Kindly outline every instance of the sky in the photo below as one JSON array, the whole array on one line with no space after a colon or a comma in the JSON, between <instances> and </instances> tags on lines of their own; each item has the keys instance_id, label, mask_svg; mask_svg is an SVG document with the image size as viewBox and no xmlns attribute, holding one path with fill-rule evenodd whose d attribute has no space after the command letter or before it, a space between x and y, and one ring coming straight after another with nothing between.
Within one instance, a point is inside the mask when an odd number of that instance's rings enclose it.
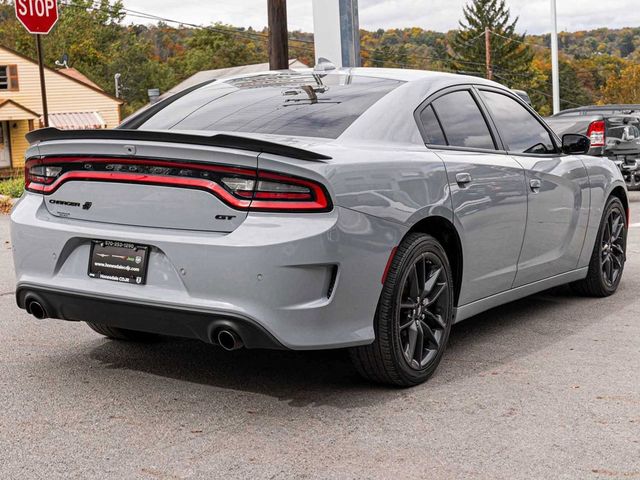
<instances>
[{"instance_id":1,"label":"sky","mask_svg":"<svg viewBox=\"0 0 640 480\"><path fill-rule=\"evenodd\" d=\"M462 7L469 0L359 0L360 27L369 30L418 26L426 30L446 31L457 27L457 23L462 14ZM197 24L208 24L218 21L238 26L261 28L267 24L266 0L124 0L125 7L175 20ZM575 31L604 27L615 28L640 26L640 11L637 0L558 0L558 28L562 31ZM519 17L518 31L533 34L549 32L550 10L550 0L506 0L513 15ZM313 31L311 0L287 0L289 30ZM148 23L138 18L130 17L131 22Z\"/></svg>"}]
</instances>

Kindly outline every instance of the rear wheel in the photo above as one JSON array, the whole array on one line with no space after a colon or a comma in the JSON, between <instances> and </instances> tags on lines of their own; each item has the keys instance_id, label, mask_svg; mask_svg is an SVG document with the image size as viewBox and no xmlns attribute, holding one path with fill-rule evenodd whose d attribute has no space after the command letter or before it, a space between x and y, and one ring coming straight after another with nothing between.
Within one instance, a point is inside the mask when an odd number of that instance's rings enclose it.
<instances>
[{"instance_id":1,"label":"rear wheel","mask_svg":"<svg viewBox=\"0 0 640 480\"><path fill-rule=\"evenodd\" d=\"M572 284L573 289L578 293L586 296L601 297L609 296L616 292L623 274L626 258L627 223L626 218L626 213L621 201L616 197L611 197L607 202L590 262L587 277L583 280Z\"/></svg>"},{"instance_id":2,"label":"rear wheel","mask_svg":"<svg viewBox=\"0 0 640 480\"><path fill-rule=\"evenodd\" d=\"M372 344L351 349L351 357L359 373L370 380L400 386L413 386L426 381L436 370L446 347L453 319L453 286L451 270L445 251L436 239L428 235L415 233L408 236L399 247L392 262L384 285L375 319L376 339Z\"/></svg>"},{"instance_id":3,"label":"rear wheel","mask_svg":"<svg viewBox=\"0 0 640 480\"><path fill-rule=\"evenodd\" d=\"M158 340L159 336L155 334L107 326L108 325L86 322L89 327L96 332L111 339L135 342L152 342Z\"/></svg>"}]
</instances>

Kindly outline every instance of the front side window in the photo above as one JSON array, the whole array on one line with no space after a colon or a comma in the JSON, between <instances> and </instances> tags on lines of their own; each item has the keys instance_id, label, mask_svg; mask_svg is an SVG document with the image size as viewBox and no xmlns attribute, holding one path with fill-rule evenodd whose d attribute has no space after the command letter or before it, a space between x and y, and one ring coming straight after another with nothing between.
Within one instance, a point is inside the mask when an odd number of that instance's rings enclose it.
<instances>
[{"instance_id":1,"label":"front side window","mask_svg":"<svg viewBox=\"0 0 640 480\"><path fill-rule=\"evenodd\" d=\"M494 150L496 148L488 126L474 98L468 89L447 94L432 102L432 106L439 119L449 146L486 149Z\"/></svg>"},{"instance_id":2,"label":"front side window","mask_svg":"<svg viewBox=\"0 0 640 480\"><path fill-rule=\"evenodd\" d=\"M481 95L487 106L495 122L501 138L507 150L514 153L533 154L547 154L558 153L550 134L536 118L521 104L504 94L488 91L481 91Z\"/></svg>"}]
</instances>

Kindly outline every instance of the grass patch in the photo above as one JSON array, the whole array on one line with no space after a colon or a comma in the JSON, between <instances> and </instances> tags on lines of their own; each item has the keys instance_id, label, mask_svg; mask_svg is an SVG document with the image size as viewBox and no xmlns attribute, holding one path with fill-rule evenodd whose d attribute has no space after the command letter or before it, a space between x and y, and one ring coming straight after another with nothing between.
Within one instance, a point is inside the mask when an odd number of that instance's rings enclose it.
<instances>
[{"instance_id":1,"label":"grass patch","mask_svg":"<svg viewBox=\"0 0 640 480\"><path fill-rule=\"evenodd\" d=\"M13 198L17 198L21 196L23 192L24 188L24 177L15 177L8 179L0 181L0 195L5 195L9 196Z\"/></svg>"}]
</instances>

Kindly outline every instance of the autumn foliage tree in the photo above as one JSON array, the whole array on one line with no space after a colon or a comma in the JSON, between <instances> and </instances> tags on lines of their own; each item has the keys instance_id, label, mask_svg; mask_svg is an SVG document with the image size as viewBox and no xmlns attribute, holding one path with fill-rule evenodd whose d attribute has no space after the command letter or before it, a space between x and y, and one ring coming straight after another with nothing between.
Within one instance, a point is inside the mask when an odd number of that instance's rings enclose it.
<instances>
[{"instance_id":1,"label":"autumn foliage tree","mask_svg":"<svg viewBox=\"0 0 640 480\"><path fill-rule=\"evenodd\" d=\"M121 73L126 114L146 104L148 88L159 88L163 93L196 71L267 62L266 29L254 30L216 23L199 27L182 25L176 22L137 24L125 21L126 9L120 0L66 0L59 3L60 20L51 33L43 38L46 65L56 69L55 61L67 53L70 66L75 67L108 92L114 93L114 74ZM474 0L463 11L464 17L458 30L438 32L416 27L361 31L362 65L371 67L412 68L465 73L485 76L485 26L491 30L492 69L496 80L510 87L527 90L537 110L544 115L551 114L550 35L526 35L516 32L518 18L512 18L504 0ZM580 32L562 32L559 36L561 59L561 107L566 108L593 103L640 101L638 96L640 52L640 27L615 30L605 28ZM0 0L0 44L34 58L36 43L15 18L13 0ZM290 33L290 56L310 65L314 62L313 33L296 31Z\"/></svg>"},{"instance_id":2,"label":"autumn foliage tree","mask_svg":"<svg viewBox=\"0 0 640 480\"><path fill-rule=\"evenodd\" d=\"M603 90L603 103L622 104L640 104L640 65L636 64L632 64L621 71L619 75L611 76L608 80Z\"/></svg>"}]
</instances>

